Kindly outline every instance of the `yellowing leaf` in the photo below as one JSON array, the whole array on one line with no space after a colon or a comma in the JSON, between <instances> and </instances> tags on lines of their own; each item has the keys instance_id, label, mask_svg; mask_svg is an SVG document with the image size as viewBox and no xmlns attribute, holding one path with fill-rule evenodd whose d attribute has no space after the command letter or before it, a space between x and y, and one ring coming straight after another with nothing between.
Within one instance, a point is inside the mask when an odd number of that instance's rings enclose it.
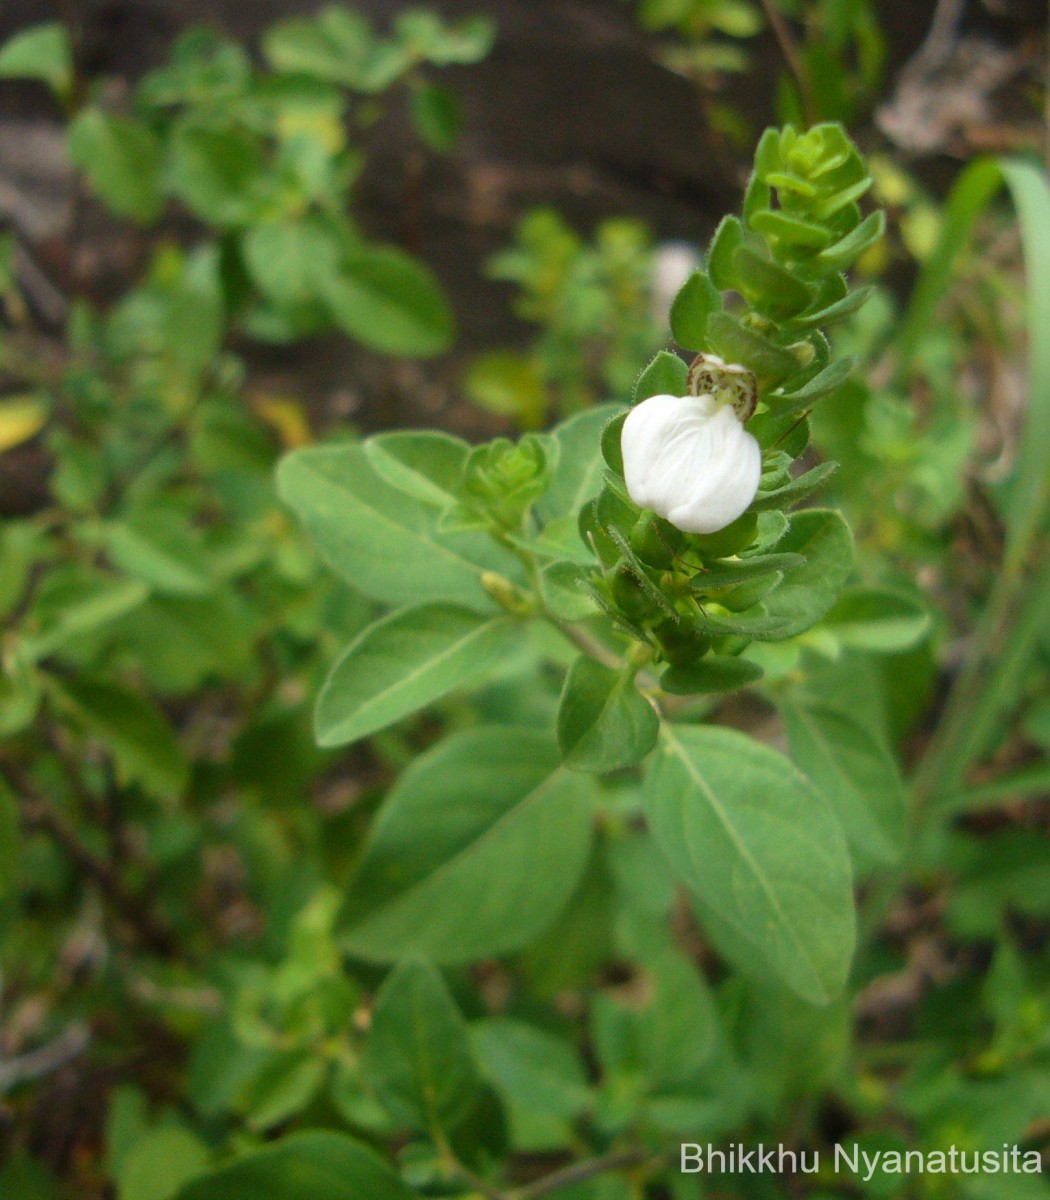
<instances>
[{"instance_id":1,"label":"yellowing leaf","mask_svg":"<svg viewBox=\"0 0 1050 1200\"><path fill-rule=\"evenodd\" d=\"M0 452L10 449L27 441L36 435L45 424L48 413L46 402L39 397L22 395L0 400Z\"/></svg>"}]
</instances>

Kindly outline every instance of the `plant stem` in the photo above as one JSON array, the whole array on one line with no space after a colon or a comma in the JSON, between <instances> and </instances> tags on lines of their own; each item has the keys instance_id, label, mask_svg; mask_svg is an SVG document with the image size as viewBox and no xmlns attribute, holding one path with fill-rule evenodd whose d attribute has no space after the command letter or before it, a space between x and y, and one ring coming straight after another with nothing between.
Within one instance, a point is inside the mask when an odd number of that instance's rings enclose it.
<instances>
[{"instance_id":1,"label":"plant stem","mask_svg":"<svg viewBox=\"0 0 1050 1200\"><path fill-rule=\"evenodd\" d=\"M507 1200L533 1200L585 1181L600 1174L641 1165L651 1157L641 1149L613 1153L572 1164L511 1192Z\"/></svg>"},{"instance_id":2,"label":"plant stem","mask_svg":"<svg viewBox=\"0 0 1050 1200\"><path fill-rule=\"evenodd\" d=\"M543 615L545 619L579 650L604 665L615 670L621 670L624 664L621 657L604 646L584 630L568 622L562 621L544 608Z\"/></svg>"}]
</instances>

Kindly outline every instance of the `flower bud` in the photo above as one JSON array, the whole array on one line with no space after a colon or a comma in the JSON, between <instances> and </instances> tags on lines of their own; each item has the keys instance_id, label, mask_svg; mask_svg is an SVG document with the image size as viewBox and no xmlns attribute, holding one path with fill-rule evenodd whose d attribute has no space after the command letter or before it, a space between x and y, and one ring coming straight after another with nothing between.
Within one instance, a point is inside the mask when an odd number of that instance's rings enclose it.
<instances>
[{"instance_id":1,"label":"flower bud","mask_svg":"<svg viewBox=\"0 0 1050 1200\"><path fill-rule=\"evenodd\" d=\"M711 395L678 397L660 394L644 401L629 412L621 434L625 482L630 497L640 508L650 508L683 532L705 534L723 529L743 514L756 494L761 474L761 450L756 440L745 429L730 405L720 406Z\"/></svg>"}]
</instances>

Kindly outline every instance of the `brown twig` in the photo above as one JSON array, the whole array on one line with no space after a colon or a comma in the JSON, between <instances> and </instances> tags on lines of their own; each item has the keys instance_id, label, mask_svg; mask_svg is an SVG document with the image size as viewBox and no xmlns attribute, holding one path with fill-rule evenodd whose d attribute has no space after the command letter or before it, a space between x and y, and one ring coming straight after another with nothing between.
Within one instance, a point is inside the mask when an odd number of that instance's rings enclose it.
<instances>
[{"instance_id":1,"label":"brown twig","mask_svg":"<svg viewBox=\"0 0 1050 1200\"><path fill-rule=\"evenodd\" d=\"M17 1084L37 1079L54 1072L79 1055L87 1048L91 1036L88 1027L77 1021L49 1043L17 1056L0 1061L0 1095Z\"/></svg>"},{"instance_id":2,"label":"brown twig","mask_svg":"<svg viewBox=\"0 0 1050 1200\"><path fill-rule=\"evenodd\" d=\"M775 5L774 0L761 0L763 9L777 42L786 65L797 87L807 125L811 126L817 122L817 112L808 75L793 36L785 20Z\"/></svg>"}]
</instances>

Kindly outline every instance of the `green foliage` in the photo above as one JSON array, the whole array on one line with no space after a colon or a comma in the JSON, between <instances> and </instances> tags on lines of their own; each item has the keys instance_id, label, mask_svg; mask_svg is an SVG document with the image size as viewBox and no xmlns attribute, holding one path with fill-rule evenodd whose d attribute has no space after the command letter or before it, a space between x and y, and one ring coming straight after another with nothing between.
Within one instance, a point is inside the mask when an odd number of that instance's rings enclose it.
<instances>
[{"instance_id":1,"label":"green foliage","mask_svg":"<svg viewBox=\"0 0 1050 1200\"><path fill-rule=\"evenodd\" d=\"M697 729L668 730L646 777L646 809L657 841L677 872L706 906L804 998L815 1004L825 1003L843 988L854 944L850 865L845 842L831 809L806 780L774 752L731 730Z\"/></svg>"},{"instance_id":2,"label":"green foliage","mask_svg":"<svg viewBox=\"0 0 1050 1200\"><path fill-rule=\"evenodd\" d=\"M454 733L418 759L387 797L351 883L342 919L350 952L371 960L390 961L415 952L443 963L461 963L517 949L529 943L556 918L573 893L585 869L591 841L593 790L589 780L562 768L550 737L525 728L491 727Z\"/></svg>"},{"instance_id":3,"label":"green foliage","mask_svg":"<svg viewBox=\"0 0 1050 1200\"><path fill-rule=\"evenodd\" d=\"M431 703L453 689L476 679L513 647L515 625L506 615L484 615L448 605L431 604L398 611L366 628L339 659L318 698L316 725L319 744L331 746L355 741Z\"/></svg>"},{"instance_id":4,"label":"green foliage","mask_svg":"<svg viewBox=\"0 0 1050 1200\"><path fill-rule=\"evenodd\" d=\"M585 656L579 656L567 674L558 712L557 733L563 759L573 769L602 773L630 766L644 759L655 744L660 721L653 706L635 689L631 670L616 671Z\"/></svg>"},{"instance_id":5,"label":"green foliage","mask_svg":"<svg viewBox=\"0 0 1050 1200\"><path fill-rule=\"evenodd\" d=\"M822 120L854 124L871 109L883 79L888 44L872 0L774 0L766 6L744 0L635 0L638 20L644 29L671 37L659 45L660 60L706 92L718 93L722 75L744 73L754 66L751 41L766 28L775 35L786 60L777 80L777 112L780 120L803 125ZM738 143L747 138L747 118L729 106L707 99L705 103L714 131Z\"/></svg>"},{"instance_id":6,"label":"green foliage","mask_svg":"<svg viewBox=\"0 0 1050 1200\"><path fill-rule=\"evenodd\" d=\"M592 244L583 241L554 210L536 209L520 221L513 245L488 263L488 274L517 286L515 312L541 330L528 352L498 350L481 355L472 363L464 381L468 394L478 406L513 418L522 428L540 427L550 415L565 415L595 402L625 392L662 337L654 318L652 292L653 252L647 231L636 222L610 219L598 225Z\"/></svg>"},{"instance_id":7,"label":"green foliage","mask_svg":"<svg viewBox=\"0 0 1050 1200\"><path fill-rule=\"evenodd\" d=\"M169 62L147 74L137 85L126 112L110 112L99 99L88 99L69 126L69 154L101 201L114 213L151 226L163 216L169 199L177 200L209 233L223 252L222 301L240 329L265 340L286 341L335 328L380 353L425 357L446 351L455 333L452 316L439 284L423 264L397 248L369 243L352 218L352 187L363 166L363 155L351 136L364 133L364 109L353 102L407 84L411 95L410 111L421 137L438 152L454 146L461 125L454 95L428 78L430 69L480 60L492 46L493 28L483 17L450 24L427 12L401 14L390 34L378 34L360 14L333 7L273 26L263 38L265 65L258 68L240 46L208 30L190 30L176 43ZM65 32L58 24L32 28L7 44L0 59L0 75L43 78L70 105L74 90L72 57Z\"/></svg>"},{"instance_id":8,"label":"green foliage","mask_svg":"<svg viewBox=\"0 0 1050 1200\"><path fill-rule=\"evenodd\" d=\"M377 997L366 1048L364 1067L376 1097L397 1123L423 1132L454 1128L471 1110L480 1082L471 1047L467 1027L438 972L423 962L408 961L392 972Z\"/></svg>"},{"instance_id":9,"label":"green foliage","mask_svg":"<svg viewBox=\"0 0 1050 1200\"><path fill-rule=\"evenodd\" d=\"M69 101L74 87L73 58L68 34L64 26L57 21L30 27L9 39L0 50L0 78L23 78L39 80L49 86L59 100Z\"/></svg>"},{"instance_id":10,"label":"green foliage","mask_svg":"<svg viewBox=\"0 0 1050 1200\"><path fill-rule=\"evenodd\" d=\"M231 1164L190 1183L177 1193L179 1200L244 1200L264 1194L274 1200L354 1200L365 1195L380 1200L409 1200L414 1194L376 1154L358 1141L335 1132L314 1131L292 1134L271 1145L242 1156Z\"/></svg>"},{"instance_id":11,"label":"green foliage","mask_svg":"<svg viewBox=\"0 0 1050 1200\"><path fill-rule=\"evenodd\" d=\"M871 255L883 218L861 212L868 168L840 127L767 131L739 215L727 217L670 310L675 353L650 318L648 242L635 227L604 225L590 247L550 215L530 218L501 268L543 330L532 352L474 369L497 409L527 426L563 413L553 429L476 445L439 431L340 432L319 446L298 403L259 393L227 346L235 331L292 339L334 325L390 353L437 353L451 334L443 301L414 259L367 242L346 214L365 106L400 80L428 145L451 146L460 118L429 68L476 61L491 45L489 24L404 13L382 37L355 13L333 9L278 24L263 37L263 63L214 34L191 34L116 114L92 97L72 115L71 153L113 213L148 225L175 200L208 229L196 250L160 249L145 279L101 314L77 302L64 341L42 353L25 324L3 347L14 395L0 410L0 453L42 438L47 498L0 529L0 909L6 1026L0 1080L9 1114L0 1192L20 1200L113 1193L120 1200L277 1200L692 1196L675 1160L682 1138L882 1147L1038 1145L1046 1108L1048 982L1038 956L1048 911L1038 810L1050 733L1045 606L1044 342L1032 337L1033 405L1017 466L997 503L1009 552L941 727L937 651L946 631L914 583L939 567L974 434L952 404L963 348L955 329L926 329L972 217L1004 177L1021 210L1036 324L1044 316L1046 183L1029 165L980 166L964 178L901 328L884 290L852 289L842 272ZM692 534L633 502L623 474L625 403L701 385L733 406L762 451L759 491L740 517L710 534ZM100 1112L57 1179L34 1156L47 1141L16 1129L51 1112L69 1077ZM0 51L0 73L45 79L73 106L67 43L47 26ZM663 1L644 6L652 25L749 37L756 9ZM834 56L859 35L867 5L821 5L805 16ZM938 1181L952 1197L994 1194L963 1177ZM901 1181L886 1175L848 1189L887 1196ZM854 520L810 500L824 487Z\"/></svg>"}]
</instances>

